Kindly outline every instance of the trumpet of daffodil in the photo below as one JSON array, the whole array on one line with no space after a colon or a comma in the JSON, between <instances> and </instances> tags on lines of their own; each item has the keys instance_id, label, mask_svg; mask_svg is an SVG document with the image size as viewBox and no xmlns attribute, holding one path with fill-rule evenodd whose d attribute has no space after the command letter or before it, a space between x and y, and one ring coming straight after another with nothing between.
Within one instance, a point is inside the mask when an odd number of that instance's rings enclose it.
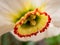
<instances>
[{"instance_id":1,"label":"trumpet of daffodil","mask_svg":"<svg viewBox=\"0 0 60 45\"><path fill-rule=\"evenodd\" d=\"M13 34L19 37L19 38L23 37L21 38L25 37L23 38L34 36L35 34L35 37L38 33L42 33L46 31L51 21L51 19L50 14L49 14L46 12L45 11L47 4L48 1L42 0L1 0L0 3L0 11L1 9L0 14L0 20L1 18L0 23L2 20L2 24L1 22L0 24L5 26L8 24L9 26L7 28L8 29L4 31L8 32L6 31L9 30L14 30L11 32L15 33ZM48 9L47 9L48 11L50 10ZM5 25L4 24L5 22ZM5 27L5 28L6 28L6 27Z\"/></svg>"}]
</instances>

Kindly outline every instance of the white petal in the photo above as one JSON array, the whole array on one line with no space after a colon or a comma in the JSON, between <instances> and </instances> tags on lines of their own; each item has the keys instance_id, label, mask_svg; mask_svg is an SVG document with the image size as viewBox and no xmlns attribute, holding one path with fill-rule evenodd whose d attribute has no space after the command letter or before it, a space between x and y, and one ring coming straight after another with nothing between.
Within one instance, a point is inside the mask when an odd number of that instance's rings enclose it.
<instances>
[{"instance_id":1,"label":"white petal","mask_svg":"<svg viewBox=\"0 0 60 45\"><path fill-rule=\"evenodd\" d=\"M47 4L46 9L45 11L49 13L49 15L50 13L52 17L54 13L56 13L57 10L60 9L60 0L48 0Z\"/></svg>"},{"instance_id":2,"label":"white petal","mask_svg":"<svg viewBox=\"0 0 60 45\"><path fill-rule=\"evenodd\" d=\"M32 5L36 5L36 7L40 6L42 4L42 2L44 2L44 0L41 2L41 0L31 0L31 2L29 2L30 0L28 1L26 0L23 1L22 0L2 0L0 1L0 29L2 30L0 32L2 34L2 33L5 33L5 30L6 32L11 31L13 29L13 26L11 26L11 23L10 23L7 18L9 16L8 13L17 13L18 10L23 9L21 7L25 8L25 5L28 5L28 3L30 4L30 3L32 3ZM18 40L27 41L31 40L31 41L38 41L38 40L41 40L47 36L47 37L56 36L57 35L60 34L60 31L59 32L60 28L56 28L56 27L52 26L48 28L48 30L45 32L37 34L37 36L33 36L30 39L28 36L27 38L21 38L14 34L13 30L12 33ZM55 11L57 12L57 9L59 9L60 10L59 8L60 8L59 4L60 4L60 1L58 0L55 1L53 0L54 1L50 0L50 1L48 1L46 10L48 13L51 14L51 16L55 20L56 17L58 18L59 17L60 18L59 16L58 17L57 16L54 18L53 14L54 15ZM22 3L19 2L21 1ZM57 14L55 14L56 16ZM28 3L25 2L28 2ZM21 6L21 5L23 5ZM33 2L33 3L32 2ZM24 3L24 4L23 4ZM59 14L60 14L60 13ZM58 20L58 19L57 19ZM60 23L60 22L59 22ZM11 26L11 27L10 26Z\"/></svg>"},{"instance_id":3,"label":"white petal","mask_svg":"<svg viewBox=\"0 0 60 45\"><path fill-rule=\"evenodd\" d=\"M48 0L47 3L46 10L45 11L51 16L53 24L54 25L57 27L60 27L60 14L59 16L60 12L60 0Z\"/></svg>"},{"instance_id":4,"label":"white petal","mask_svg":"<svg viewBox=\"0 0 60 45\"><path fill-rule=\"evenodd\" d=\"M4 25L0 26L0 36L4 34L5 33L12 31L13 27L11 24L8 24L0 23Z\"/></svg>"},{"instance_id":5,"label":"white petal","mask_svg":"<svg viewBox=\"0 0 60 45\"><path fill-rule=\"evenodd\" d=\"M14 24L12 22L9 21L9 17L10 16L9 13L17 13L17 9L19 9L20 8L20 6L18 6L19 4L17 4L17 2L15 0L14 1L11 0L11 1L8 1L8 0L0 0L0 35L1 35L12 30ZM14 7L12 8L12 7ZM14 1L15 1L15 2ZM14 3L13 3L14 2Z\"/></svg>"},{"instance_id":6,"label":"white petal","mask_svg":"<svg viewBox=\"0 0 60 45\"><path fill-rule=\"evenodd\" d=\"M15 14L15 16L18 16L17 12L18 14L18 10L19 12L21 10L21 6L19 2L20 1L14 0L0 0L0 15L2 15L4 17L9 18L7 19L12 18L9 16L13 16L10 14Z\"/></svg>"},{"instance_id":7,"label":"white petal","mask_svg":"<svg viewBox=\"0 0 60 45\"><path fill-rule=\"evenodd\" d=\"M46 2L46 0L32 0L31 2L33 6L36 6L36 8L40 7L42 4Z\"/></svg>"},{"instance_id":8,"label":"white petal","mask_svg":"<svg viewBox=\"0 0 60 45\"><path fill-rule=\"evenodd\" d=\"M53 18L52 22L53 20L53 25L60 28L60 14L59 16L60 12L60 9L56 9L58 10L53 14Z\"/></svg>"},{"instance_id":9,"label":"white petal","mask_svg":"<svg viewBox=\"0 0 60 45\"><path fill-rule=\"evenodd\" d=\"M60 33L60 28L54 27L56 26L51 25L46 32L46 38L59 35Z\"/></svg>"},{"instance_id":10,"label":"white petal","mask_svg":"<svg viewBox=\"0 0 60 45\"><path fill-rule=\"evenodd\" d=\"M13 28L13 24L6 20L4 20L6 19L1 16L0 17L0 36L3 34L8 32L12 30Z\"/></svg>"},{"instance_id":11,"label":"white petal","mask_svg":"<svg viewBox=\"0 0 60 45\"><path fill-rule=\"evenodd\" d=\"M20 9L21 7L20 2L17 0L1 0L2 3L3 1L3 3L8 5L12 10L16 11Z\"/></svg>"}]
</instances>

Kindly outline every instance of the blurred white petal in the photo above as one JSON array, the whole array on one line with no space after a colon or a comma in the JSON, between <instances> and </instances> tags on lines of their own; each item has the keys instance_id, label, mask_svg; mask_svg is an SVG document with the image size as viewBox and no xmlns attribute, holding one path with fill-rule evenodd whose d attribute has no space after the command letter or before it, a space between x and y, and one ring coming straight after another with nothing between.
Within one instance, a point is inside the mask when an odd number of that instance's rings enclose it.
<instances>
[{"instance_id":1,"label":"blurred white petal","mask_svg":"<svg viewBox=\"0 0 60 45\"><path fill-rule=\"evenodd\" d=\"M0 16L0 36L5 33L8 32L9 32L13 29L13 25L15 25L5 19L4 17Z\"/></svg>"},{"instance_id":2,"label":"blurred white petal","mask_svg":"<svg viewBox=\"0 0 60 45\"><path fill-rule=\"evenodd\" d=\"M53 14L53 25L57 27L60 27L60 9L56 9L58 10Z\"/></svg>"},{"instance_id":3,"label":"blurred white petal","mask_svg":"<svg viewBox=\"0 0 60 45\"><path fill-rule=\"evenodd\" d=\"M54 16L53 15L58 11L56 10L60 10L60 0L49 0L47 3L47 5L45 11L51 15L53 19Z\"/></svg>"},{"instance_id":4,"label":"blurred white petal","mask_svg":"<svg viewBox=\"0 0 60 45\"><path fill-rule=\"evenodd\" d=\"M48 0L44 1L46 0L0 0L0 31L1 29L0 34L2 34L6 32L13 30L13 25L10 24L12 24L9 20L9 16L12 16L8 14L11 13L15 13L16 15L18 11L24 9L22 8L26 8L27 10L31 4L34 6L35 4L37 8L38 7L42 5L41 4L45 1L46 2L47 1L46 10L45 11L49 13L47 14L50 14L52 18L53 24L54 25L58 24L57 25L57 27L51 26L48 28L48 30L42 33L38 33L37 36L34 36L25 38L21 38L14 34L13 31L12 32L13 35L19 40L26 41L30 41L28 40L32 41L36 41L41 40L44 38L58 35L59 33L60 35L60 30L59 32L60 28L56 28L59 26L60 26L60 19L59 21L60 17L60 14L59 16L60 12L60 0L50 0L46 1ZM27 2L27 3L26 4L26 2ZM27 8L27 7L28 7L28 8Z\"/></svg>"},{"instance_id":5,"label":"blurred white petal","mask_svg":"<svg viewBox=\"0 0 60 45\"><path fill-rule=\"evenodd\" d=\"M60 28L58 28L52 25L50 25L50 26L46 32L46 38L59 35L60 33Z\"/></svg>"}]
</instances>

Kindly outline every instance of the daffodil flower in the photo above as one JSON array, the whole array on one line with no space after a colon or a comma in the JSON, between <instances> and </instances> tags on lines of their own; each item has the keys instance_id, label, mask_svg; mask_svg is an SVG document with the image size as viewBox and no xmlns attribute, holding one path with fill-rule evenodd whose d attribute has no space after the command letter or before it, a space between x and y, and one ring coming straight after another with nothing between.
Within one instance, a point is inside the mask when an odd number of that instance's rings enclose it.
<instances>
[{"instance_id":1,"label":"daffodil flower","mask_svg":"<svg viewBox=\"0 0 60 45\"><path fill-rule=\"evenodd\" d=\"M49 29L48 26L49 26L49 24L51 22L51 18L50 15L52 15L52 13L49 12L50 10L49 11L50 7L48 6L50 4L48 3L49 1L46 0L45 2L44 0L2 0L0 1L0 10L2 10L0 11L0 23L1 25L0 25L2 29L1 30L5 30L5 32L12 31L12 34L16 37L18 37L19 39L23 39L23 38L28 39L26 38L27 36L28 38L35 35L37 36L39 34L41 37L40 37L42 39L42 35L44 35L47 32L45 30L47 30L47 28ZM45 36L43 36L43 38L45 38ZM52 12L54 12L53 10ZM23 38L20 37L23 37ZM7 25L9 25L7 26ZM7 30L9 30L7 31ZM43 32L41 33L41 32ZM46 12L45 12L46 11ZM48 13L49 13L49 14ZM12 30L13 30L13 31ZM3 32L3 31L2 31ZM2 33L1 34L2 34Z\"/></svg>"}]
</instances>

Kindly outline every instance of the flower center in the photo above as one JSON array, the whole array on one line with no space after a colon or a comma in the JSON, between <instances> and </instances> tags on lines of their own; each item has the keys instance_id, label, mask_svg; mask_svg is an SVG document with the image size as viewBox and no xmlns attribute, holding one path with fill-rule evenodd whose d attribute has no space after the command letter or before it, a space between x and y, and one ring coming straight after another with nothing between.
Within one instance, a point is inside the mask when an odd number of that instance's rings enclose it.
<instances>
[{"instance_id":1,"label":"flower center","mask_svg":"<svg viewBox=\"0 0 60 45\"><path fill-rule=\"evenodd\" d=\"M28 12L25 16L21 17L20 21L20 25L29 24L27 25L32 25L32 26L36 25L36 21L35 18L36 20L36 15L32 14L33 13Z\"/></svg>"},{"instance_id":2,"label":"flower center","mask_svg":"<svg viewBox=\"0 0 60 45\"><path fill-rule=\"evenodd\" d=\"M37 17L41 14L37 14L38 10L38 9L33 10L35 11L31 11L27 13L23 16L21 18L17 23L18 24L21 26L26 26L24 25L31 26L35 26L37 23L37 19L36 21Z\"/></svg>"}]
</instances>

